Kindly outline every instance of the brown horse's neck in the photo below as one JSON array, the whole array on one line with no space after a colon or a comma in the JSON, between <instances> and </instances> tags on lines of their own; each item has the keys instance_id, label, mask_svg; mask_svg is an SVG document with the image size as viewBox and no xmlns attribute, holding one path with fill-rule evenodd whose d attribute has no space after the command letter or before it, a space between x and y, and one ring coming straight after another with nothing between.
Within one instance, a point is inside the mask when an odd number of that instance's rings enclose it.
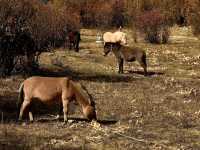
<instances>
[{"instance_id":1,"label":"brown horse's neck","mask_svg":"<svg viewBox=\"0 0 200 150\"><path fill-rule=\"evenodd\" d=\"M91 101L91 98L85 87L84 87L80 84L79 83L75 83L72 81L70 81L71 89L73 92L73 96L74 94L75 99L79 104L82 108L83 113L89 120L94 119L96 120L96 112L95 105L94 101Z\"/></svg>"},{"instance_id":2,"label":"brown horse's neck","mask_svg":"<svg viewBox=\"0 0 200 150\"><path fill-rule=\"evenodd\" d=\"M72 87L73 94L75 97L75 99L82 108L83 106L83 108L89 105L91 105L90 97L89 96L86 92L81 85L82 84L76 83L75 83L72 81L70 81L71 89Z\"/></svg>"}]
</instances>

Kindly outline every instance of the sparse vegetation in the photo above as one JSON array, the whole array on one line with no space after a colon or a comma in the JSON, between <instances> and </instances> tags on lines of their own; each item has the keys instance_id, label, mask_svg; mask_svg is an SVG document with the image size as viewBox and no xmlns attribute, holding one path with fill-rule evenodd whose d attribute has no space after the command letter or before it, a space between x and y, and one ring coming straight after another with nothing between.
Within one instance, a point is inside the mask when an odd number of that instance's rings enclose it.
<instances>
[{"instance_id":1,"label":"sparse vegetation","mask_svg":"<svg viewBox=\"0 0 200 150\"><path fill-rule=\"evenodd\" d=\"M71 108L70 112L71 122L63 126L62 122L54 119L58 111L58 106L49 107L47 108L40 104L33 105L36 122L32 123L25 122L16 124L16 104L19 85L26 78L19 75L5 76L7 78L0 78L0 149L19 150L24 149L37 150L75 150L86 149L105 150L118 150L148 149L153 150L164 149L168 150L179 149L200 149L200 76L200 44L200 40L195 36L199 34L199 0L123 0L56 0L0 0L0 72L7 75L12 71L16 60L21 54L24 59L20 64L26 64L26 60L31 64L35 63L38 70L36 75L47 76L67 76L77 80L84 85L96 103L98 123L84 121L81 117L81 109L77 106ZM143 48L147 55L148 77L144 77L142 68L136 63L124 63L124 74L119 75L116 70L116 60L113 54L103 57L103 45L96 43L96 35L108 29L113 30L120 24L124 25L123 31L127 33L129 46L135 46ZM153 44L142 42L134 43L132 37L138 17L143 15L140 30L144 30L150 24L156 35L160 28L169 25L169 33L166 29L166 44ZM62 47L68 29L80 29L81 37L79 54ZM40 54L36 62L35 55ZM167 43L168 35L170 43ZM48 51L50 47L54 51Z\"/></svg>"},{"instance_id":2,"label":"sparse vegetation","mask_svg":"<svg viewBox=\"0 0 200 150\"><path fill-rule=\"evenodd\" d=\"M79 16L69 8L64 7L60 8L55 8L50 4L44 4L36 0L23 0L19 1L13 0L8 1L6 0L0 0L0 19L1 23L0 34L0 51L1 49L0 58L1 64L0 66L1 70L0 72L1 76L10 75L15 65L16 58L20 55L26 56L25 69L29 68L32 70L37 64L37 57L41 52L49 50L50 48L54 48L62 46L65 41L66 35L68 30L79 30L80 26Z\"/></svg>"},{"instance_id":3,"label":"sparse vegetation","mask_svg":"<svg viewBox=\"0 0 200 150\"><path fill-rule=\"evenodd\" d=\"M67 1L63 0L47 0L43 1L33 0L20 0L22 1L11 0L8 2L5 0L1 0L0 3L0 19L1 23L0 32L0 42L1 56L0 75L5 76L10 75L20 54L26 56L20 58L27 58L22 62L25 62L24 69L30 71L35 69L33 68L38 68L37 58L40 53L49 49L63 46L66 40L66 35L69 30L79 30L81 26L85 28L94 28L105 29L111 28L113 29L120 26L133 26L135 32L136 25L139 25L138 29L146 34L145 37L148 41L155 43L167 43L169 35L168 26L176 24L183 26L191 25L195 34L199 34L199 6L200 4L198 0L175 0L177 1L169 0L160 1L154 0L146 1L148 0L126 0L122 1L116 0L109 0L105 2L101 0L93 1L95 0L82 0L84 1L72 0ZM134 34L136 40L136 34Z\"/></svg>"},{"instance_id":4,"label":"sparse vegetation","mask_svg":"<svg viewBox=\"0 0 200 150\"><path fill-rule=\"evenodd\" d=\"M114 56L103 57L103 51L102 46L95 43L95 36L99 30L81 30L82 37L80 53L58 49L53 53L46 52L42 54L39 61L42 68L40 75L57 76L69 76L85 85L89 92L96 102L97 116L101 124L91 123L80 121L62 127L62 122L52 120L52 115L57 114L55 108L50 108L46 109L41 106L37 106L36 109L42 108L35 117L37 121L32 124L19 125L14 122L16 109L15 106L17 95L16 91L23 78L19 76L15 76L5 79L0 80L1 89L0 92L0 109L4 116L4 124L0 124L0 144L1 148L17 149L48 149L52 150L63 149L150 149L200 149L199 123L200 121L199 83L198 79L200 74L199 65L199 42L187 43L181 43L161 45L154 45L146 43L137 43L138 46L146 50L150 77L144 77L142 69L137 63L125 64L125 74L119 76L116 71L116 61ZM82 114L77 108L71 116L77 118ZM53 62L58 60L62 65ZM118 121L105 124L112 120Z\"/></svg>"},{"instance_id":5,"label":"sparse vegetation","mask_svg":"<svg viewBox=\"0 0 200 150\"><path fill-rule=\"evenodd\" d=\"M159 10L149 10L151 11L147 11L137 17L136 22L137 29L144 33L145 35L145 39L151 43L168 43L169 33L168 29L169 27L166 22L167 22L164 17Z\"/></svg>"}]
</instances>

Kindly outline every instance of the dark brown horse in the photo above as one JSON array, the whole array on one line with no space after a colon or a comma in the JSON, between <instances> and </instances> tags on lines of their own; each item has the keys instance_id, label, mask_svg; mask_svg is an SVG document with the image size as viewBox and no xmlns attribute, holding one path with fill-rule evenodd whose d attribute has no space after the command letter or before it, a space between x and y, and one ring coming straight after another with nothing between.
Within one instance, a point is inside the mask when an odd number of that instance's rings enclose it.
<instances>
[{"instance_id":1,"label":"dark brown horse","mask_svg":"<svg viewBox=\"0 0 200 150\"><path fill-rule=\"evenodd\" d=\"M68 119L67 119L69 103L74 100L75 101L82 107L83 113L86 117L87 119L92 120L92 119L96 120L96 118L95 103L91 100L89 95L88 94L80 84L73 81L68 78L64 77L57 78L55 77L31 77L27 79L21 84L19 91L18 106L19 120L22 120L23 115L26 109L29 113L29 117L30 121L33 121L33 116L30 108L32 101L37 100L41 101L42 103L47 104L62 103L63 107L64 118L64 122L67 122Z\"/></svg>"},{"instance_id":2,"label":"dark brown horse","mask_svg":"<svg viewBox=\"0 0 200 150\"><path fill-rule=\"evenodd\" d=\"M117 59L119 67L118 73L123 73L123 66L124 60L128 62L132 62L136 60L137 60L142 67L143 67L144 71L144 75L146 76L147 74L147 70L146 55L145 51L140 48L136 47L132 47L124 46L119 43L113 43L107 42L109 43L105 43L104 48L104 56L105 56L111 51L112 51Z\"/></svg>"},{"instance_id":3,"label":"dark brown horse","mask_svg":"<svg viewBox=\"0 0 200 150\"><path fill-rule=\"evenodd\" d=\"M77 52L79 52L79 44L81 39L80 36L80 32L78 31L69 31L66 38L66 43L68 46L68 47L70 50L73 49Z\"/></svg>"}]
</instances>

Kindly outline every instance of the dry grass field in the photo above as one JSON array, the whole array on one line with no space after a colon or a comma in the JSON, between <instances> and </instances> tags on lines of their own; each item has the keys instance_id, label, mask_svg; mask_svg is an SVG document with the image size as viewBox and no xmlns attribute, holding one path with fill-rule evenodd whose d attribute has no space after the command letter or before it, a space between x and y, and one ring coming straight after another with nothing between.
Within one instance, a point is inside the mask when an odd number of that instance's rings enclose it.
<instances>
[{"instance_id":1,"label":"dry grass field","mask_svg":"<svg viewBox=\"0 0 200 150\"><path fill-rule=\"evenodd\" d=\"M129 38L129 45L134 45L146 49L149 75L148 77L143 77L143 69L136 63L125 63L124 74L118 74L115 57L111 54L106 57L103 56L103 50L102 45L95 42L96 38L97 30L87 30L85 29L80 32L82 37L79 53L65 49L57 49L53 52L49 53L43 53L40 57L40 61L41 71L36 74L47 76L69 76L86 86L96 103L98 122L88 122L84 120L79 106L74 110L70 110L70 117L76 121L63 126L61 121L53 119L56 114L55 107L50 108L36 107L36 111L35 122L31 124L27 122L21 124L15 123L16 113L16 108L17 92L19 85L25 78L19 75L14 76L4 79L0 79L0 110L1 114L0 135L0 150L138 150L148 149L153 150L196 150L200 149L200 51L200 43L197 39L191 41L190 34L179 34L184 37L184 42L180 42L180 36L177 43L173 30L173 38L170 44L162 45L143 43L135 43ZM125 31L130 35L129 30ZM180 32L185 32L181 29Z\"/></svg>"}]
</instances>

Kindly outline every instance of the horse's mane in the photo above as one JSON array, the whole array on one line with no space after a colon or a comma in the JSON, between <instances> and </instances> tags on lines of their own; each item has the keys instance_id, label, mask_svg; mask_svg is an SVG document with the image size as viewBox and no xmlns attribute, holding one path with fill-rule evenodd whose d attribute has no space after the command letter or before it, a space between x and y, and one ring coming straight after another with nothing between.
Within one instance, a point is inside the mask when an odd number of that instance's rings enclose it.
<instances>
[{"instance_id":1,"label":"horse's mane","mask_svg":"<svg viewBox=\"0 0 200 150\"><path fill-rule=\"evenodd\" d=\"M71 82L76 89L78 90L79 94L81 94L81 97L82 95L85 99L89 100L89 104L93 106L95 105L95 104L92 98L91 94L89 94L88 89L87 91L86 87L81 84L80 83L71 81Z\"/></svg>"}]
</instances>

